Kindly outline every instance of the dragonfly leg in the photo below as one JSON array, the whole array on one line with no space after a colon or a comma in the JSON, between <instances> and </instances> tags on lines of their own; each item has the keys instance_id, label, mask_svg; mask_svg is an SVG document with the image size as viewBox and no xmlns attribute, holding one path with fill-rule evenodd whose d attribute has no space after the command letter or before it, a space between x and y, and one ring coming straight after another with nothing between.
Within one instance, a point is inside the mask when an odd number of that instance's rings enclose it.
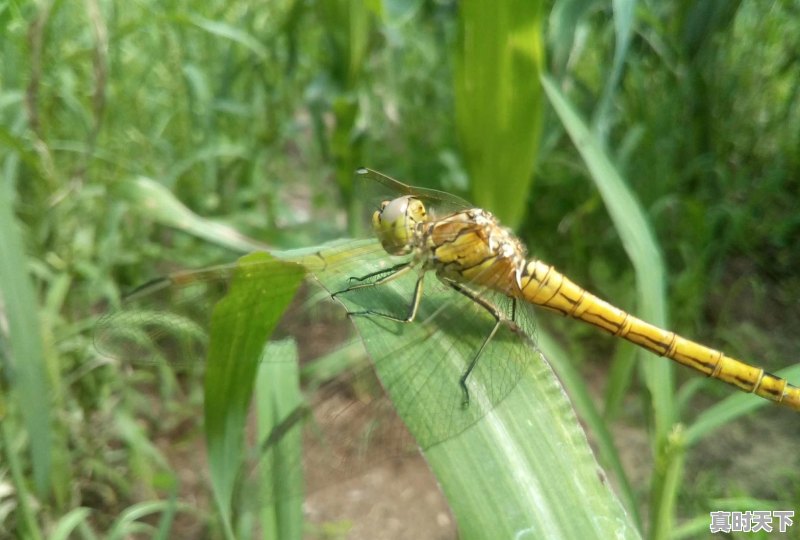
<instances>
[{"instance_id":1,"label":"dragonfly leg","mask_svg":"<svg viewBox=\"0 0 800 540\"><path fill-rule=\"evenodd\" d=\"M376 271L360 277L351 276L348 280L362 282L354 285L350 285L346 288L332 293L331 296L334 297L340 294L363 288L372 287L388 282L401 276L409 270L412 266L412 261L408 261L396 265L390 268ZM385 274L387 274L382 277L372 282L362 283L371 278Z\"/></svg>"},{"instance_id":2,"label":"dragonfly leg","mask_svg":"<svg viewBox=\"0 0 800 540\"><path fill-rule=\"evenodd\" d=\"M368 316L373 315L397 322L403 323L407 323L411 322L415 319L421 299L423 288L424 272L420 273L415 285L414 295L405 317L400 317L374 310L367 310L347 313L350 316ZM347 290L376 286L390 281L405 273L413 267L409 263L395 272L372 283L357 285Z\"/></svg>"},{"instance_id":3,"label":"dragonfly leg","mask_svg":"<svg viewBox=\"0 0 800 540\"><path fill-rule=\"evenodd\" d=\"M479 349L458 381L464 395L462 406L467 407L470 401L468 388L466 384L468 378L474 369L485 348L495 335L501 325L507 320L495 305L481 297L473 291L463 286L456 282L447 280L446 283L452 288L476 303L480 305L490 313L495 320L495 323L491 331L483 341ZM515 316L516 299L514 299L512 306L512 320Z\"/></svg>"}]
</instances>

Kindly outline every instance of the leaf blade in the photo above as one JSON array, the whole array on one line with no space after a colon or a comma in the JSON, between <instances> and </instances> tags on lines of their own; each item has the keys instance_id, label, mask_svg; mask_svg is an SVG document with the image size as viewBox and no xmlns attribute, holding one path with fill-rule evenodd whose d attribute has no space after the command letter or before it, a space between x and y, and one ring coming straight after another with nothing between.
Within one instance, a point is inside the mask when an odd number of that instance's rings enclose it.
<instances>
[{"instance_id":1,"label":"leaf blade","mask_svg":"<svg viewBox=\"0 0 800 540\"><path fill-rule=\"evenodd\" d=\"M265 253L255 253L240 259L238 270L228 294L213 309L205 385L205 398L204 409L206 444L215 500L224 520L229 528L231 519L231 504L242 459L244 428L260 357L267 339L292 299L304 276L303 269L298 265L276 259Z\"/></svg>"},{"instance_id":2,"label":"leaf blade","mask_svg":"<svg viewBox=\"0 0 800 540\"><path fill-rule=\"evenodd\" d=\"M504 362L498 354L519 354L528 358L514 387L484 415L471 418L469 409L479 407L481 392L492 393L480 383L470 387L472 401L467 409L453 412L467 415L448 439L436 439L443 430L421 411L439 399L459 399L458 370L444 369L419 372L416 364L400 366L398 360L420 363L469 363L469 348L454 347L453 341L473 343L482 339L468 336L468 326L460 325L458 317L438 317L434 321L422 319L398 329L366 317L353 318L374 364L379 377L403 419L420 444L449 501L463 538L512 537L517 534L568 538L580 534L590 537L638 537L638 532L605 482L565 394L549 367L525 339L512 339L493 350L490 357L481 356L478 366ZM310 271L330 292L346 287L350 276L361 276L375 270L376 261L355 260L351 266L341 264L350 251L361 253L359 244L332 244L305 259ZM368 297L355 300L340 297L351 312L367 301L379 306L394 298L399 307L412 296L412 283L397 281L369 289ZM420 307L420 314L454 299L446 291L427 288ZM447 309L463 314L459 304L448 304ZM421 351L427 356L420 358L413 355ZM428 340L436 343L418 345Z\"/></svg>"}]
</instances>

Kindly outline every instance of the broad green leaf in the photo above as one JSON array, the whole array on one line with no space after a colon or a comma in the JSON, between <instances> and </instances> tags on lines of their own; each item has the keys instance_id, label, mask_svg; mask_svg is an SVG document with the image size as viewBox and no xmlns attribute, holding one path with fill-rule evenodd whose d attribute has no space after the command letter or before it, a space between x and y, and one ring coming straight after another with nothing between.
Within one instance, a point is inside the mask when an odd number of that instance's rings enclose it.
<instances>
[{"instance_id":1,"label":"broad green leaf","mask_svg":"<svg viewBox=\"0 0 800 540\"><path fill-rule=\"evenodd\" d=\"M611 491L593 457L569 402L545 359L525 338L503 327L487 347L468 382L470 401L465 407L459 379L491 326L491 318L471 301L441 286L430 274L421 303L417 322L400 324L373 315L353 317L379 377L396 410L422 448L454 512L462 538L546 537L550 538L599 537L638 537L638 532ZM285 254L303 264L330 291L343 290L350 282L350 277L364 275L397 262L375 249L375 241L333 243L309 256ZM389 313L404 312L412 298L415 276L410 275L380 286L337 295L350 312L373 309Z\"/></svg>"},{"instance_id":2,"label":"broad green leaf","mask_svg":"<svg viewBox=\"0 0 800 540\"><path fill-rule=\"evenodd\" d=\"M205 387L205 429L212 483L216 502L226 525L230 525L231 508L237 477L243 457L244 430L247 412L252 395L259 361L267 339L293 297L303 278L303 269L296 264L275 260L267 253L254 253L241 259L229 293L213 309Z\"/></svg>"},{"instance_id":3,"label":"broad green leaf","mask_svg":"<svg viewBox=\"0 0 800 540\"><path fill-rule=\"evenodd\" d=\"M457 129L464 161L470 177L473 202L496 213L506 225L514 228L521 222L526 208L527 195L530 189L541 130L542 110L541 88L537 81L545 62L542 29L543 1L514 0L507 2L464 2L459 5L459 42L456 56L455 87Z\"/></svg>"}]
</instances>

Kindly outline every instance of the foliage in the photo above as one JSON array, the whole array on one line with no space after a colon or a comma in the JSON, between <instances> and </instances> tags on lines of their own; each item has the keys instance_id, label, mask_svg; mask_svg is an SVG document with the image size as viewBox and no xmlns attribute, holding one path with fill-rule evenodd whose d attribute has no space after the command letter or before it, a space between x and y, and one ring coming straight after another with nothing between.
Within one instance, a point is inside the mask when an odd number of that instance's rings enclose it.
<instances>
[{"instance_id":1,"label":"foliage","mask_svg":"<svg viewBox=\"0 0 800 540\"><path fill-rule=\"evenodd\" d=\"M488 192L502 184L475 165L477 149L519 153L521 186L486 196L499 214L525 215L518 230L534 255L566 271L574 280L634 313L650 314L646 302L663 303L670 328L775 371L797 358L800 228L796 205L800 174L800 72L797 68L798 8L795 2L610 2L559 0L539 6L544 17L518 38L529 59L533 39L545 39L549 110L542 92L523 107L546 112L540 128L534 117L513 150L497 138L480 145L489 121L502 118L490 90L469 94L467 64L457 58L463 22L456 2L328 2L278 0L265 6L236 1L107 3L15 2L0 5L2 60L0 71L0 426L0 534L39 537L223 534L221 518L187 504L186 492L205 492L200 479L180 484L198 444L202 370L140 369L98 352L91 337L98 316L119 306L122 292L165 272L229 261L256 244L280 248L317 245L355 230L358 200L348 172L361 163L414 183L463 194ZM764 507L800 508L797 416L667 368L664 361L634 352L586 329L545 315L538 318L538 339L577 407L630 515L647 537L686 534L723 501L760 501ZM650 227L662 257L650 261L665 277L662 299L640 288L648 273L629 251L624 228L642 224L621 218L598 186L617 178ZM637 365L659 362L660 373L636 382ZM508 19L498 18L497 35L514 36ZM506 89L514 79L493 81ZM786 370L797 383L797 367ZM257 380L256 393L270 384Z\"/></svg>"}]
</instances>

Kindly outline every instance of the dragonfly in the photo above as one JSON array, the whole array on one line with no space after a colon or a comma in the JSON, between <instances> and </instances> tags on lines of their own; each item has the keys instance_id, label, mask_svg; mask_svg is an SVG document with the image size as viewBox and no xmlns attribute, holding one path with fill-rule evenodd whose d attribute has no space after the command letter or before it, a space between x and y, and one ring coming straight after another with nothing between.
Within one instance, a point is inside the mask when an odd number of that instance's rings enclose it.
<instances>
[{"instance_id":1,"label":"dragonfly","mask_svg":"<svg viewBox=\"0 0 800 540\"><path fill-rule=\"evenodd\" d=\"M393 440L367 452L377 460L418 449L426 450L468 429L505 400L527 368L537 380L554 380L545 356L536 347L535 311L540 307L579 320L705 374L800 411L800 390L785 380L705 346L649 324L585 291L551 266L528 257L525 245L490 213L448 193L410 186L371 169L362 168L356 172L363 190L381 191L372 218L373 239L345 240L280 256L303 264L321 288L303 313L320 313L316 299L339 301L354 320L371 360L357 369L374 370L388 397L364 406L371 412L395 410L403 421L388 420L376 431L373 420L345 398L354 392L336 392L337 381L314 391L323 397L290 413L259 446L267 449L300 422L313 441L347 438L340 451L345 477L375 465L369 456L352 466L347 456L364 454L358 432ZM163 357L165 362L192 366L207 346L193 340L202 334L204 325L213 303L222 297L243 263L176 273L138 288L123 309L105 316L97 326L95 338L98 348L109 356L128 359ZM321 334L330 336L331 330L316 330L314 319L295 324L299 347L308 346ZM266 280L279 269L261 263L247 270L251 280ZM314 466L331 464L330 451L319 450ZM310 422L311 410L326 413L330 423L316 415L324 433ZM192 339L186 348L172 336L183 333ZM336 476L324 473L322 487ZM318 449L335 445L311 444ZM554 381L553 392L563 392ZM256 461L266 467L268 458Z\"/></svg>"},{"instance_id":2,"label":"dragonfly","mask_svg":"<svg viewBox=\"0 0 800 540\"><path fill-rule=\"evenodd\" d=\"M381 320L389 324L380 331L362 334L374 367L395 408L424 450L470 427L507 396L534 355L544 356L535 345L535 308L543 308L578 320L708 376L793 409L800 410L800 389L786 380L726 354L646 322L588 292L547 263L528 257L524 244L491 213L445 192L410 186L376 171L362 167L355 173L364 192L376 188L384 192L371 218L375 239L346 241L283 256L305 265L325 290L326 296L342 302L352 317L380 325ZM154 356L141 343L149 340L158 354L168 357L201 357L203 346L183 350L165 336L168 328L192 336L201 335L203 323L196 325L191 321L210 313L213 302L223 296L239 265L225 265L204 270L177 273L144 286L133 293L133 306L101 319L96 334L97 347L115 357L137 358ZM255 279L267 279L273 270L267 265L250 271ZM191 316L177 313L184 306L194 306ZM431 272L439 279L425 281ZM166 307L151 308L154 301ZM305 335L297 343L309 341ZM521 340L528 347L517 347ZM480 362L487 355L492 361Z\"/></svg>"},{"instance_id":3,"label":"dragonfly","mask_svg":"<svg viewBox=\"0 0 800 540\"><path fill-rule=\"evenodd\" d=\"M385 251L391 256L407 256L407 261L350 280L353 284L333 294L338 296L362 289L384 285L416 270L417 274L412 298L405 315L392 314L373 309L353 312L352 315L375 316L401 323L411 323L416 319L427 273L433 272L440 282L482 308L493 318L494 324L459 379L464 408L470 404L470 396L467 382L484 352L501 327L506 326L517 331L515 320L519 303L534 305L580 321L717 380L795 410L800 410L800 388L763 369L649 323L613 305L582 288L552 266L528 256L524 244L490 212L432 190L419 190L371 169L362 168L357 171L358 176L404 194L384 201L372 216L373 231ZM428 214L425 199L455 201L463 209L438 217ZM510 315L485 296L487 290L511 300Z\"/></svg>"}]
</instances>

